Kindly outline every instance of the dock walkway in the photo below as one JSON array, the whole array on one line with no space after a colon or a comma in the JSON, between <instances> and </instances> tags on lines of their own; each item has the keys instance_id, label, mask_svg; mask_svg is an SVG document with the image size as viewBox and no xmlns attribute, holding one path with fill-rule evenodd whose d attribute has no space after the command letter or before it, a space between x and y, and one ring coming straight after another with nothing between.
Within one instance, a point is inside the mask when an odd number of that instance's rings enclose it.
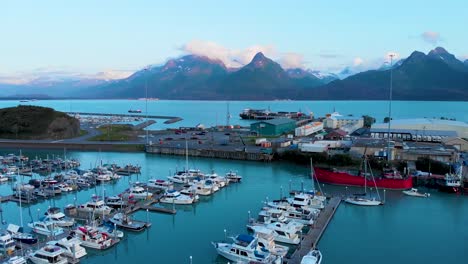
<instances>
[{"instance_id":1,"label":"dock walkway","mask_svg":"<svg viewBox=\"0 0 468 264\"><path fill-rule=\"evenodd\" d=\"M291 264L300 264L303 257L313 248L315 248L323 234L341 202L341 197L332 197L328 202L325 207L321 212L319 216L311 227L308 233L303 235L302 239L300 244L294 253L288 258L284 260L284 263Z\"/></svg>"}]
</instances>

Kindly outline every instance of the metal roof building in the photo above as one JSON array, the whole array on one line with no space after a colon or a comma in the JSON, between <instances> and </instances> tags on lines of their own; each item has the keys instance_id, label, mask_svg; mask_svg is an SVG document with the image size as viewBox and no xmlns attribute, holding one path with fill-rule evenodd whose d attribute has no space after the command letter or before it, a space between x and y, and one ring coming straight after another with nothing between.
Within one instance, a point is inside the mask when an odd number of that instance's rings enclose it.
<instances>
[{"instance_id":1,"label":"metal roof building","mask_svg":"<svg viewBox=\"0 0 468 264\"><path fill-rule=\"evenodd\" d=\"M405 119L391 120L390 124L392 129L413 130L415 134L420 135L426 135L429 130L432 134L435 131L454 131L458 137L464 138L468 138L468 124L465 122L448 120L425 118L417 118L415 119ZM372 129L384 129L384 130L388 128L388 123L377 123L372 125ZM453 135L445 135L448 136L454 136Z\"/></svg>"}]
</instances>

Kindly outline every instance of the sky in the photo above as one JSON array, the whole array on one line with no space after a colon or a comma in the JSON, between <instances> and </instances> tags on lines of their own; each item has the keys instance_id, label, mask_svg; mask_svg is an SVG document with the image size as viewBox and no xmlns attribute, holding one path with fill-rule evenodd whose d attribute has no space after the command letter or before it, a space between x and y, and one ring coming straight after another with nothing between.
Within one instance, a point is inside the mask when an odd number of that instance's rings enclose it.
<instances>
[{"instance_id":1,"label":"sky","mask_svg":"<svg viewBox=\"0 0 468 264\"><path fill-rule=\"evenodd\" d=\"M399 57L407 57L415 50L427 52L437 46L442 46L460 59L468 59L468 35L465 30L468 23L468 0L435 1L431 0L395 0L391 1L359 0L348 1L329 0L279 1L247 0L226 1L202 0L195 1L83 0L78 1L48 0L6 0L0 2L0 79L30 78L50 74L73 74L80 77L120 78L149 65L162 64L168 59L191 53L221 59L230 67L237 67L247 63L258 50L276 60L285 68L301 67L324 71L336 72L348 66L363 70L378 67L388 58L387 54L394 53Z\"/></svg>"}]
</instances>

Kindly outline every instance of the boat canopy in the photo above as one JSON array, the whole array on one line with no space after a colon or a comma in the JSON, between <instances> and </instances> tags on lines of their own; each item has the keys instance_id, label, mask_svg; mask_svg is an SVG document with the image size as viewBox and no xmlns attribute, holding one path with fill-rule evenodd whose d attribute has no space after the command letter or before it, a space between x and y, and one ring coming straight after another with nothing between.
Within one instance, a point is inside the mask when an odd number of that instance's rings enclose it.
<instances>
[{"instance_id":1,"label":"boat canopy","mask_svg":"<svg viewBox=\"0 0 468 264\"><path fill-rule=\"evenodd\" d=\"M245 234L241 234L237 236L237 240L241 242L244 242L250 244L255 238L253 236Z\"/></svg>"}]
</instances>

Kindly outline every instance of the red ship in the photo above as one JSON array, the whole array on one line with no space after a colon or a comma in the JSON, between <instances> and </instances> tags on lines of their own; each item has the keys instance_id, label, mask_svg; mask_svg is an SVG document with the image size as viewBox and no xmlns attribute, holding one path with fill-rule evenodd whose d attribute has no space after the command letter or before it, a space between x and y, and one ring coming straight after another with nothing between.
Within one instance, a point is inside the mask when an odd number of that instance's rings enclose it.
<instances>
[{"instance_id":1,"label":"red ship","mask_svg":"<svg viewBox=\"0 0 468 264\"><path fill-rule=\"evenodd\" d=\"M346 171L331 170L319 168L314 168L315 175L319 182L338 185L353 186L365 186L366 182L365 177L361 175L353 175ZM375 183L378 188L401 190L404 189L411 189L413 186L412 177L403 177L398 173L384 173L384 176L380 178L375 176ZM372 179L367 178L367 186L373 186Z\"/></svg>"}]
</instances>

